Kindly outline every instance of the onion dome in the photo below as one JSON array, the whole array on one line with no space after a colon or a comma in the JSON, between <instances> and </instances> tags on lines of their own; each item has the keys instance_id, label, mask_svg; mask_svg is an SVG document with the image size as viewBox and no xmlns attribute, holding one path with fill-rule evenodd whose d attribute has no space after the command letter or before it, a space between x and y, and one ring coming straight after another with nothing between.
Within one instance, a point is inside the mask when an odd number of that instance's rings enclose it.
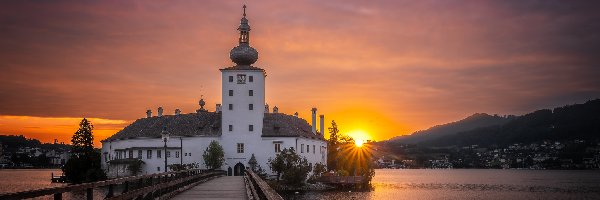
<instances>
[{"instance_id":1,"label":"onion dome","mask_svg":"<svg viewBox=\"0 0 600 200\"><path fill-rule=\"evenodd\" d=\"M249 44L249 33L251 29L245 12L246 6L245 4L243 7L243 18L241 19L239 28L237 29L240 33L239 41L239 45L233 48L230 52L230 59L239 66L249 66L255 63L258 59L258 53L256 49L252 48Z\"/></svg>"}]
</instances>

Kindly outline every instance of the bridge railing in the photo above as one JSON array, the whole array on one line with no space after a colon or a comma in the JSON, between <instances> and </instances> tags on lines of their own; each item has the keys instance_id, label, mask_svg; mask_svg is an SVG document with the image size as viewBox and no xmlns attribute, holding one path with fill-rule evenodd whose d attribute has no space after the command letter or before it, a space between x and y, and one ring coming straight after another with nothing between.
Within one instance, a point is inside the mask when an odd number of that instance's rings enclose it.
<instances>
[{"instance_id":1,"label":"bridge railing","mask_svg":"<svg viewBox=\"0 0 600 200\"><path fill-rule=\"evenodd\" d=\"M71 185L20 192L4 194L0 194L0 199L23 199L40 197L44 196L53 195L55 200L62 200L63 193L86 190L86 198L89 200L93 199L93 191L102 187L107 187L105 199L120 199L147 198L152 197L153 199L171 195L179 189L191 184L215 177L225 175L225 171L210 171L199 169L188 170L173 172L125 177L95 182ZM116 187L122 188L121 192L117 195L115 192Z\"/></svg>"},{"instance_id":2,"label":"bridge railing","mask_svg":"<svg viewBox=\"0 0 600 200\"><path fill-rule=\"evenodd\" d=\"M252 197L252 199L256 199L277 200L283 200L283 198L273 189L259 176L251 170L246 170L246 176L245 176L248 188L248 196Z\"/></svg>"}]
</instances>

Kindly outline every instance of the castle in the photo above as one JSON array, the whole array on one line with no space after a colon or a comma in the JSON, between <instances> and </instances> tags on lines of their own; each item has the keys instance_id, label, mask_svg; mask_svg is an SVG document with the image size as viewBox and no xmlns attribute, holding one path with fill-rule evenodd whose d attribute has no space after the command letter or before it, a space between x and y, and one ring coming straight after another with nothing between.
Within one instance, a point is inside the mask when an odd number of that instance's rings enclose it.
<instances>
[{"instance_id":1,"label":"castle","mask_svg":"<svg viewBox=\"0 0 600 200\"><path fill-rule=\"evenodd\" d=\"M327 143L323 137L324 117L320 114L320 133L316 128L317 108L312 108L312 127L306 120L299 118L297 113L290 115L279 113L277 106L271 111L265 101L265 88L266 70L252 65L258 60L258 51L250 46L250 26L245 14L245 5L239 28L239 44L230 51L230 58L236 65L220 69L222 82L222 104L217 104L214 113L205 109L203 99L199 101L200 108L194 113L184 114L178 109L171 115L163 115L163 108L158 108L156 117L152 115L152 111L148 110L146 117L137 120L115 134L102 141L102 166L110 178L131 175L127 167L130 163L142 161L141 174L161 173L167 171L164 165L197 163L203 169L204 163L202 155L212 141L216 141L223 147L225 162L221 169L227 171L229 175L243 175L243 170L248 168L249 159L254 155L259 166L271 175L268 165L268 159L273 158L285 148L293 149L301 156L306 157L312 166L318 163L327 164Z\"/></svg>"}]
</instances>

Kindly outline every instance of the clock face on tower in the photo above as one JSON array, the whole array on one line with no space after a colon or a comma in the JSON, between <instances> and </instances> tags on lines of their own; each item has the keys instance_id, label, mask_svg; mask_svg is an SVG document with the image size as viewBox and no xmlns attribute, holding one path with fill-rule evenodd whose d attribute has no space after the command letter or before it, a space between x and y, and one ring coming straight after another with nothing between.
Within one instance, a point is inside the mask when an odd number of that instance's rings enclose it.
<instances>
[{"instance_id":1,"label":"clock face on tower","mask_svg":"<svg viewBox=\"0 0 600 200\"><path fill-rule=\"evenodd\" d=\"M245 84L246 82L246 75L244 74L238 74L237 77L237 83L240 84Z\"/></svg>"}]
</instances>

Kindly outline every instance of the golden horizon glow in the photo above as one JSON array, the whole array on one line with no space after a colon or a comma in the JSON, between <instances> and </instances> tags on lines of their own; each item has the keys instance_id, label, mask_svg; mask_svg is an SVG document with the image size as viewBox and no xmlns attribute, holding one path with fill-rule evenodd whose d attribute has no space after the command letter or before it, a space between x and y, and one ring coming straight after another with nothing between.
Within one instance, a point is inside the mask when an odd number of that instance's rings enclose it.
<instances>
[{"instance_id":1,"label":"golden horizon glow","mask_svg":"<svg viewBox=\"0 0 600 200\"><path fill-rule=\"evenodd\" d=\"M80 121L84 118L70 117L46 117L24 116L18 116L0 115L0 132L3 135L22 135L28 138L32 138L40 140L43 143L53 143L56 138L59 143L63 142L66 144L70 144L72 135L77 131ZM119 120L96 118L86 118L91 122L94 127L93 134L95 147L101 147L100 141L112 135L120 130L130 123L128 120Z\"/></svg>"},{"instance_id":2,"label":"golden horizon glow","mask_svg":"<svg viewBox=\"0 0 600 200\"><path fill-rule=\"evenodd\" d=\"M359 140L364 143L366 140L370 140L371 138L371 137L366 131L360 130L352 130L345 134L354 139L355 141L359 141Z\"/></svg>"}]
</instances>

